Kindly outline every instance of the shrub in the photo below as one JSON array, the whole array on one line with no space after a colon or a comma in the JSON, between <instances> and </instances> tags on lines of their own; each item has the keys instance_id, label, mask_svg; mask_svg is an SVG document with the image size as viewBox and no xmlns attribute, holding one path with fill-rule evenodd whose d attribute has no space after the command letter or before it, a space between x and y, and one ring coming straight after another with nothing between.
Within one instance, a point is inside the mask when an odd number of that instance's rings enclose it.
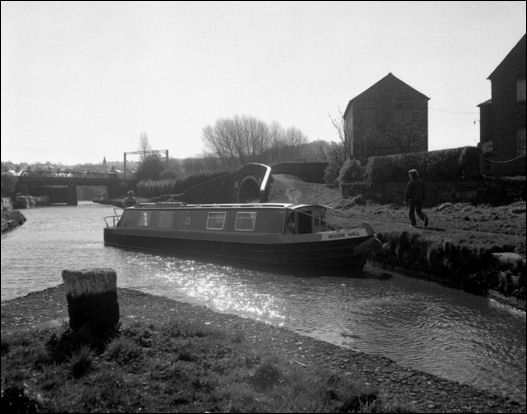
<instances>
[{"instance_id":1,"label":"shrub","mask_svg":"<svg viewBox=\"0 0 527 414\"><path fill-rule=\"evenodd\" d=\"M347 159L342 166L339 172L338 181L340 183L348 183L360 181L364 179L366 175L365 168L363 168L358 160L354 159Z\"/></svg>"},{"instance_id":2,"label":"shrub","mask_svg":"<svg viewBox=\"0 0 527 414\"><path fill-rule=\"evenodd\" d=\"M13 196L15 193L15 189L18 178L17 177L10 174L1 174L1 195L2 197Z\"/></svg>"},{"instance_id":3,"label":"shrub","mask_svg":"<svg viewBox=\"0 0 527 414\"><path fill-rule=\"evenodd\" d=\"M338 186L338 179L341 168L346 159L346 153L344 147L342 143L331 143L327 150L326 157L328 164L324 172L324 180L328 186L333 187Z\"/></svg>"},{"instance_id":4,"label":"shrub","mask_svg":"<svg viewBox=\"0 0 527 414\"><path fill-rule=\"evenodd\" d=\"M329 163L324 172L324 180L327 185L332 188L336 187L338 184L338 179L340 171L341 166L339 164L333 163Z\"/></svg>"},{"instance_id":5,"label":"shrub","mask_svg":"<svg viewBox=\"0 0 527 414\"><path fill-rule=\"evenodd\" d=\"M150 179L158 179L163 171L164 169L164 165L159 156L155 155L147 157L139 166L136 172L136 176L137 180Z\"/></svg>"}]
</instances>

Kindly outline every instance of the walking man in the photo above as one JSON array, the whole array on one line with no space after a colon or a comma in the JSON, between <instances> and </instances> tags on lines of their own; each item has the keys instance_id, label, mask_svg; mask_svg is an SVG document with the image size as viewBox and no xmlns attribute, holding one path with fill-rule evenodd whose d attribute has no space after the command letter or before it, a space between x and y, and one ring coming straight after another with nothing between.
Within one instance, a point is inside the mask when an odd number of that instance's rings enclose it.
<instances>
[{"instance_id":1,"label":"walking man","mask_svg":"<svg viewBox=\"0 0 527 414\"><path fill-rule=\"evenodd\" d=\"M405 203L409 202L409 216L412 228L416 226L416 219L415 214L416 212L420 219L424 221L424 226L427 227L429 223L428 217L422 212L422 208L426 195L426 188L424 183L416 169L412 169L408 171L409 179L404 199Z\"/></svg>"}]
</instances>

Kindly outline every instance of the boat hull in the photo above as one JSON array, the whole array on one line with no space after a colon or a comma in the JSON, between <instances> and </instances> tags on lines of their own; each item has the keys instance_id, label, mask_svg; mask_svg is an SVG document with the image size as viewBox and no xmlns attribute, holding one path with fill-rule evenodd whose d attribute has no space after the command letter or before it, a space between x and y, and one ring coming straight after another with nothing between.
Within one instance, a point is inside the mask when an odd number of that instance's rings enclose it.
<instances>
[{"instance_id":1,"label":"boat hull","mask_svg":"<svg viewBox=\"0 0 527 414\"><path fill-rule=\"evenodd\" d=\"M376 238L371 236L359 238L327 241L318 241L291 243L247 243L168 237L164 237L153 235L140 235L121 232L117 229L107 228L104 232L104 241L106 245L128 248L143 249L166 252L176 256L201 258L241 263L251 266L279 267L283 268L324 269L342 270L349 269L362 269L368 255L381 244Z\"/></svg>"}]
</instances>

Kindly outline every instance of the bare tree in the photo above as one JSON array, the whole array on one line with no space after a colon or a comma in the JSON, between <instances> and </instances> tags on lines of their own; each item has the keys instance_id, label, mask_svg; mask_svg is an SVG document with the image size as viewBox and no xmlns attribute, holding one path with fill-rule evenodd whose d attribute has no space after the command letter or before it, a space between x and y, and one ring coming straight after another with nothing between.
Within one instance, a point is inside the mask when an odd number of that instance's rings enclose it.
<instances>
[{"instance_id":1,"label":"bare tree","mask_svg":"<svg viewBox=\"0 0 527 414\"><path fill-rule=\"evenodd\" d=\"M328 115L337 133L340 144L341 143L346 155L346 158L353 159L353 130L350 125L347 125L342 111L339 107L337 117L333 117L330 113Z\"/></svg>"},{"instance_id":2,"label":"bare tree","mask_svg":"<svg viewBox=\"0 0 527 414\"><path fill-rule=\"evenodd\" d=\"M264 122L252 117L242 116L236 116L232 119L221 119L217 121L214 126L208 126L203 129L203 139L207 148L227 165L236 165L254 162L262 162L265 153L270 147L272 143L272 137L269 128Z\"/></svg>"},{"instance_id":3,"label":"bare tree","mask_svg":"<svg viewBox=\"0 0 527 414\"><path fill-rule=\"evenodd\" d=\"M231 119L220 119L212 126L208 126L203 129L203 140L208 151L220 159L224 165L232 166L255 162L263 162L270 163L290 160L298 157L300 148L309 141L306 136L298 128L289 128L285 131L276 121L269 125L253 117L243 116L236 116Z\"/></svg>"},{"instance_id":4,"label":"bare tree","mask_svg":"<svg viewBox=\"0 0 527 414\"><path fill-rule=\"evenodd\" d=\"M150 144L149 141L148 134L145 132L141 132L140 136L139 145L139 150L141 153L141 161L145 161L151 154L152 149Z\"/></svg>"},{"instance_id":5,"label":"bare tree","mask_svg":"<svg viewBox=\"0 0 527 414\"><path fill-rule=\"evenodd\" d=\"M278 130L275 126L273 137L273 142L271 150L269 153L272 154L272 161L277 162L299 160L302 158L301 149L308 143L308 139L300 129L293 127L284 130L281 126Z\"/></svg>"}]
</instances>

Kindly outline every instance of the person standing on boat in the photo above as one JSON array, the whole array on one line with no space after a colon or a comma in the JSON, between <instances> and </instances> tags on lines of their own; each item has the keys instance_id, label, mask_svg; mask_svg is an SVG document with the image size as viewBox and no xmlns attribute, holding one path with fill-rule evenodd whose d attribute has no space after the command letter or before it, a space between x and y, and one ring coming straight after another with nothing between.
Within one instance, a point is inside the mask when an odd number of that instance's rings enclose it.
<instances>
[{"instance_id":1,"label":"person standing on boat","mask_svg":"<svg viewBox=\"0 0 527 414\"><path fill-rule=\"evenodd\" d=\"M417 170L415 169L408 170L409 179L404 198L405 204L409 202L409 216L412 228L416 226L416 219L415 214L416 212L420 219L424 221L424 226L427 227L429 223L428 216L422 212L422 208L426 195L426 187Z\"/></svg>"},{"instance_id":2,"label":"person standing on boat","mask_svg":"<svg viewBox=\"0 0 527 414\"><path fill-rule=\"evenodd\" d=\"M128 196L123 202L123 207L125 208L138 205L137 204L137 200L134 196L134 192L132 191L128 191Z\"/></svg>"}]
</instances>

